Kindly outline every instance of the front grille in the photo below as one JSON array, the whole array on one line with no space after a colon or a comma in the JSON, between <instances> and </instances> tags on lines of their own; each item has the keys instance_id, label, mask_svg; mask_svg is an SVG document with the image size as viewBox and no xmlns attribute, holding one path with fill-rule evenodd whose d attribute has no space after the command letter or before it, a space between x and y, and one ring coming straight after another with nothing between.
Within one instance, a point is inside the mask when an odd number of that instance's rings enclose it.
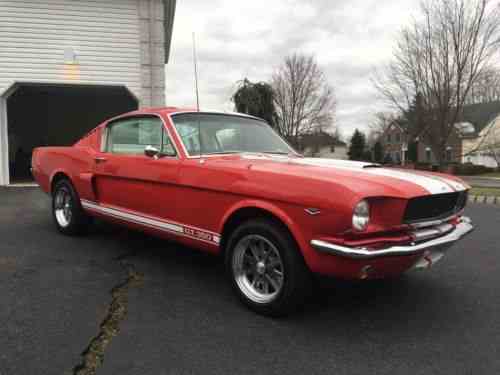
<instances>
[{"instance_id":1,"label":"front grille","mask_svg":"<svg viewBox=\"0 0 500 375\"><path fill-rule=\"evenodd\" d=\"M442 219L450 216L464 208L467 201L467 191L459 192L431 195L409 199L405 212L404 219L404 223L408 224L418 222Z\"/></svg>"}]
</instances>

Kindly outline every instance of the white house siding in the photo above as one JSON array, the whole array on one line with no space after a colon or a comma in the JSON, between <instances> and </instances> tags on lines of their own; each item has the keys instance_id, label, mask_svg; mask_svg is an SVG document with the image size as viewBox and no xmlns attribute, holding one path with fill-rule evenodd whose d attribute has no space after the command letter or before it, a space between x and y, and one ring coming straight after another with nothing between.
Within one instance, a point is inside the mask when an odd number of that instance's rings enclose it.
<instances>
[{"instance_id":1,"label":"white house siding","mask_svg":"<svg viewBox=\"0 0 500 375\"><path fill-rule=\"evenodd\" d=\"M312 148L308 147L303 152L305 156L311 156L319 158L326 158L331 159L346 160L348 159L347 150L347 146L335 146L333 153L330 146L325 146L320 148L317 152L314 152Z\"/></svg>"},{"instance_id":2,"label":"white house siding","mask_svg":"<svg viewBox=\"0 0 500 375\"><path fill-rule=\"evenodd\" d=\"M7 89L16 81L85 84L126 85L140 100L142 91L141 76L141 60L139 14L137 0L44 0L0 0L0 93ZM67 64L65 60L65 51L74 51L76 55L76 64Z\"/></svg>"},{"instance_id":3,"label":"white house siding","mask_svg":"<svg viewBox=\"0 0 500 375\"><path fill-rule=\"evenodd\" d=\"M492 168L498 168L499 166L496 160L500 159L500 116L497 116L493 121L480 132L477 138L471 139L463 139L463 162L486 166Z\"/></svg>"}]
</instances>

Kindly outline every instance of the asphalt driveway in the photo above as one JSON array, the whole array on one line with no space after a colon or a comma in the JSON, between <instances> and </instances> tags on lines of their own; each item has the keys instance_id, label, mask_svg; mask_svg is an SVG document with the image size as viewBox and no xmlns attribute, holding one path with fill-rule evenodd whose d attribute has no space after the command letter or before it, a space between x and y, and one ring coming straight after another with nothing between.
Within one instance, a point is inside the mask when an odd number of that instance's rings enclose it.
<instances>
[{"instance_id":1,"label":"asphalt driveway","mask_svg":"<svg viewBox=\"0 0 500 375\"><path fill-rule=\"evenodd\" d=\"M82 352L97 343L106 343L98 374L305 374L359 373L382 374L493 374L500 373L500 211L496 206L472 205L468 210L478 229L456 247L445 259L432 270L408 274L396 280L362 283L326 281L303 311L287 319L274 320L258 316L241 307L233 297L218 260L177 245L103 224L96 225L88 236L76 238L58 235L51 221L48 197L36 189L2 189L0 195L0 374L71 374L83 363Z\"/></svg>"}]
</instances>

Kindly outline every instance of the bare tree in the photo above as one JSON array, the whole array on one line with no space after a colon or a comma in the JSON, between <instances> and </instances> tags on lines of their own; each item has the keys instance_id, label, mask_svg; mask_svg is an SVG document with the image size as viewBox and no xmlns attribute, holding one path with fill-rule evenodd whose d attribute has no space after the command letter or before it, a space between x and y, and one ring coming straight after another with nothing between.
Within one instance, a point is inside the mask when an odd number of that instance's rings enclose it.
<instances>
[{"instance_id":1,"label":"bare tree","mask_svg":"<svg viewBox=\"0 0 500 375\"><path fill-rule=\"evenodd\" d=\"M374 114L374 119L369 125L369 129L367 137L367 145L373 146L380 138L386 131L398 118L395 113L389 112L378 112Z\"/></svg>"},{"instance_id":2,"label":"bare tree","mask_svg":"<svg viewBox=\"0 0 500 375\"><path fill-rule=\"evenodd\" d=\"M442 164L447 142L454 128L454 124L459 121L471 89L478 79L491 65L498 53L500 42L500 9L497 5L493 6L489 0L427 0L420 3L421 14L410 26L403 29L397 43L394 53L393 61L377 72L374 78L375 87L392 105L403 113L410 107L417 96L421 99L420 122L421 126L416 135L425 141L431 148L438 162Z\"/></svg>"},{"instance_id":3,"label":"bare tree","mask_svg":"<svg viewBox=\"0 0 500 375\"><path fill-rule=\"evenodd\" d=\"M500 101L500 70L496 68L489 68L491 69L486 69L478 75L478 79L473 84L466 102L468 104L484 103L487 102Z\"/></svg>"},{"instance_id":4,"label":"bare tree","mask_svg":"<svg viewBox=\"0 0 500 375\"><path fill-rule=\"evenodd\" d=\"M297 146L301 135L326 129L334 125L336 103L333 88L329 85L325 76L313 57L309 55L294 54L285 58L283 64L277 68L273 75L272 80L277 117L276 126L279 132L293 144Z\"/></svg>"}]
</instances>

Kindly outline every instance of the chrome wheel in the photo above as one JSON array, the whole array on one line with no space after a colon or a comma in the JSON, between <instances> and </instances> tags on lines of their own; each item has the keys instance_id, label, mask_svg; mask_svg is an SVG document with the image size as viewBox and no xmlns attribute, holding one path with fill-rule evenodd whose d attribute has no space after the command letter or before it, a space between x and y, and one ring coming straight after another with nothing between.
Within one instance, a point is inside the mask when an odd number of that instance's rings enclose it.
<instances>
[{"instance_id":1,"label":"chrome wheel","mask_svg":"<svg viewBox=\"0 0 500 375\"><path fill-rule=\"evenodd\" d=\"M62 228L69 226L71 222L72 216L72 210L73 206L72 197L70 193L66 188L62 187L57 192L55 196L54 208L55 212L55 216L58 223Z\"/></svg>"},{"instance_id":2,"label":"chrome wheel","mask_svg":"<svg viewBox=\"0 0 500 375\"><path fill-rule=\"evenodd\" d=\"M283 286L284 280L284 269L281 257L275 245L264 237L257 235L247 235L239 240L234 249L232 261L232 270L237 285L243 294L252 301L258 303L268 303L272 301L277 297Z\"/></svg>"}]
</instances>

